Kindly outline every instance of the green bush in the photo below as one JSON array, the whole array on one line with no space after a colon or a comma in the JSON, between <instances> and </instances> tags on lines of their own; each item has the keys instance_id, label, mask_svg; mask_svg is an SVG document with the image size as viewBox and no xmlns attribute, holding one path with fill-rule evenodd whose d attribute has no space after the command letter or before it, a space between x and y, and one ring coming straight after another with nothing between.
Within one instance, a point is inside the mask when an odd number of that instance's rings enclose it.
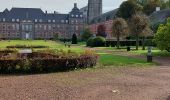
<instances>
[{"instance_id":1,"label":"green bush","mask_svg":"<svg viewBox=\"0 0 170 100\"><path fill-rule=\"evenodd\" d=\"M169 35L170 31L170 17L169 19L168 17L167 22L165 25L161 24L158 29L156 34L154 36L154 41L159 49L162 50L168 50L166 51L170 52L170 33Z\"/></svg>"},{"instance_id":2,"label":"green bush","mask_svg":"<svg viewBox=\"0 0 170 100\"><path fill-rule=\"evenodd\" d=\"M101 47L105 46L106 42L106 39L104 37L98 36L97 37L88 39L87 44L87 46L94 47Z\"/></svg>"},{"instance_id":3,"label":"green bush","mask_svg":"<svg viewBox=\"0 0 170 100\"><path fill-rule=\"evenodd\" d=\"M99 36L93 39L93 47L100 47L105 46L106 40L105 38Z\"/></svg>"},{"instance_id":4,"label":"green bush","mask_svg":"<svg viewBox=\"0 0 170 100\"><path fill-rule=\"evenodd\" d=\"M50 72L67 71L76 69L77 68L83 68L92 67L96 65L98 56L95 54L88 54L84 53L79 56L58 56L58 55L42 53L35 52L26 56L28 57L26 59L25 56L26 55L18 54L17 53L18 57L14 58L7 57L3 58L2 56L0 59L0 73L33 73ZM24 56L24 60L23 58Z\"/></svg>"},{"instance_id":5,"label":"green bush","mask_svg":"<svg viewBox=\"0 0 170 100\"><path fill-rule=\"evenodd\" d=\"M77 44L77 35L75 34L73 34L72 39L72 44Z\"/></svg>"},{"instance_id":6,"label":"green bush","mask_svg":"<svg viewBox=\"0 0 170 100\"><path fill-rule=\"evenodd\" d=\"M86 43L86 47L87 46L93 47L93 41L94 37L93 39L92 37L88 39Z\"/></svg>"}]
</instances>

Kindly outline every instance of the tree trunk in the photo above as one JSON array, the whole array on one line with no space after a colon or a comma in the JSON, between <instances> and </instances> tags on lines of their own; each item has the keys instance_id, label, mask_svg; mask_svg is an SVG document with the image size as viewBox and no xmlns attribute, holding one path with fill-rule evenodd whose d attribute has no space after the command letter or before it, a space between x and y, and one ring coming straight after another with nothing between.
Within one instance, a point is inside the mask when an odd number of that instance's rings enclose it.
<instances>
[{"instance_id":1,"label":"tree trunk","mask_svg":"<svg viewBox=\"0 0 170 100\"><path fill-rule=\"evenodd\" d=\"M117 38L117 49L120 49L120 37L118 33Z\"/></svg>"},{"instance_id":2,"label":"tree trunk","mask_svg":"<svg viewBox=\"0 0 170 100\"><path fill-rule=\"evenodd\" d=\"M145 50L145 37L142 37L142 50Z\"/></svg>"},{"instance_id":3,"label":"tree trunk","mask_svg":"<svg viewBox=\"0 0 170 100\"><path fill-rule=\"evenodd\" d=\"M138 50L139 46L139 37L140 36L136 35L136 50Z\"/></svg>"}]
</instances>

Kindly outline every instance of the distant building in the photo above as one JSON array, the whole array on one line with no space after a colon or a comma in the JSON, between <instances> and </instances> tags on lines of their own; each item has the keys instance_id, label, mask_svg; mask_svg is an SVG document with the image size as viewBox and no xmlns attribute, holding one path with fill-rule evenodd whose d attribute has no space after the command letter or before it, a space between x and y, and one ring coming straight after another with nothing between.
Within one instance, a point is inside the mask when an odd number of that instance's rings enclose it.
<instances>
[{"instance_id":1,"label":"distant building","mask_svg":"<svg viewBox=\"0 0 170 100\"><path fill-rule=\"evenodd\" d=\"M83 12L79 12L81 11L77 8L77 4L75 2L74 7L70 13L68 14L58 14L57 12L51 13L43 12L41 9L37 8L13 8L10 10L6 9L2 12L0 12L0 38L9 39L52 39L56 35L61 39L69 39L71 38L73 34L77 34L78 37L80 37L80 35L84 29L84 19Z\"/></svg>"}]
</instances>

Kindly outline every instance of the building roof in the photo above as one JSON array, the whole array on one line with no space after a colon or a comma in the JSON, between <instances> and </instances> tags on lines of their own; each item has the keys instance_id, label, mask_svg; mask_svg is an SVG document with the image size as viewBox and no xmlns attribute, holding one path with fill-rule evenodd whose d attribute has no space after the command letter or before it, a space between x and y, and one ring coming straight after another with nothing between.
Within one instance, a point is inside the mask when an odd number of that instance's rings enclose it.
<instances>
[{"instance_id":1,"label":"building roof","mask_svg":"<svg viewBox=\"0 0 170 100\"><path fill-rule=\"evenodd\" d=\"M34 21L35 19L40 20L41 18L42 22L48 22L46 21L51 20L52 23L52 20L55 20L56 23L61 23L61 20L68 20L69 18L69 14L58 14L57 12L51 13L44 12L39 8L13 8L10 10L6 9L2 12L0 12L0 19L6 18L5 19L5 21L11 21L13 19L26 20L30 20ZM78 15L82 14L79 10L76 5L75 6L70 13L73 14L78 14Z\"/></svg>"},{"instance_id":2,"label":"building roof","mask_svg":"<svg viewBox=\"0 0 170 100\"><path fill-rule=\"evenodd\" d=\"M160 23L164 22L164 20L165 22L167 18L170 17L170 9L166 9L162 10L155 12L150 15L151 24Z\"/></svg>"},{"instance_id":3,"label":"building roof","mask_svg":"<svg viewBox=\"0 0 170 100\"><path fill-rule=\"evenodd\" d=\"M96 23L103 22L109 20L111 20L116 17L116 12L117 14L118 9L115 9L108 12L104 13L103 14L99 16L94 18L91 22L91 24Z\"/></svg>"}]
</instances>

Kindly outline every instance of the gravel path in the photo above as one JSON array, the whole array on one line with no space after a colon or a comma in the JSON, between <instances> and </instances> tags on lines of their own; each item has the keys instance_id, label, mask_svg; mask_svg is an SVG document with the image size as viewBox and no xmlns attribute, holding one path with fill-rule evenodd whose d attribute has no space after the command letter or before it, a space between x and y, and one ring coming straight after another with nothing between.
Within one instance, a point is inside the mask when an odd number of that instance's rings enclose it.
<instances>
[{"instance_id":1,"label":"gravel path","mask_svg":"<svg viewBox=\"0 0 170 100\"><path fill-rule=\"evenodd\" d=\"M110 68L91 70L78 71L72 72L61 73L45 74L38 75L4 76L0 76L0 100L170 100L167 96L170 96L170 67L166 66L160 66L162 67L147 68L141 69L143 68Z\"/></svg>"},{"instance_id":2,"label":"gravel path","mask_svg":"<svg viewBox=\"0 0 170 100\"><path fill-rule=\"evenodd\" d=\"M159 62L162 66L158 66L149 68L113 68L109 67L101 69L94 69L88 70L88 69L80 71L76 71L61 73L42 74L36 75L18 75L14 76L2 75L0 77L0 100L170 100L170 58L164 58L156 57L153 61Z\"/></svg>"}]
</instances>

